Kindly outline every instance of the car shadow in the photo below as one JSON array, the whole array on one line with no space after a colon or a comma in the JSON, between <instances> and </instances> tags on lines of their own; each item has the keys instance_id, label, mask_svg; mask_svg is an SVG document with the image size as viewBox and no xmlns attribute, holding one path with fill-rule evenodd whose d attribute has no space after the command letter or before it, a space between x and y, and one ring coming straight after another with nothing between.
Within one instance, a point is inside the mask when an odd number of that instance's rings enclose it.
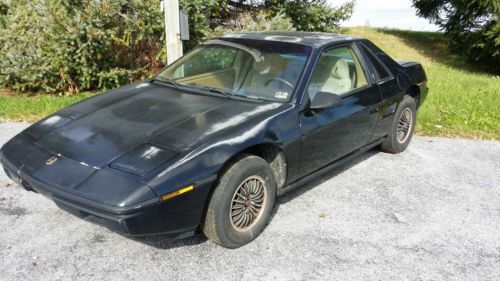
<instances>
[{"instance_id":1,"label":"car shadow","mask_svg":"<svg viewBox=\"0 0 500 281\"><path fill-rule=\"evenodd\" d=\"M194 246L204 243L208 240L201 232L202 231L197 230L194 234L195 235L184 238L179 238L178 236L174 235L167 234L163 235L141 236L136 237L126 236L125 237L134 241L159 249L165 250L177 248L179 247Z\"/></svg>"},{"instance_id":2,"label":"car shadow","mask_svg":"<svg viewBox=\"0 0 500 281\"><path fill-rule=\"evenodd\" d=\"M271 217L271 222L275 215L278 211L280 205L286 204L291 201L314 188L344 172L364 161L381 152L375 148L364 153L352 160L332 169L324 174L318 176L277 198Z\"/></svg>"},{"instance_id":3,"label":"car shadow","mask_svg":"<svg viewBox=\"0 0 500 281\"><path fill-rule=\"evenodd\" d=\"M371 149L352 160L339 166L328 172L313 179L277 198L275 205L271 214L270 223L271 223L280 206L289 202L303 194L353 167L379 153L378 149ZM166 250L180 247L193 246L205 243L208 239L203 235L200 229L194 231L194 235L184 238L173 235L165 235L143 236L136 237L124 236L130 239L158 249Z\"/></svg>"}]
</instances>

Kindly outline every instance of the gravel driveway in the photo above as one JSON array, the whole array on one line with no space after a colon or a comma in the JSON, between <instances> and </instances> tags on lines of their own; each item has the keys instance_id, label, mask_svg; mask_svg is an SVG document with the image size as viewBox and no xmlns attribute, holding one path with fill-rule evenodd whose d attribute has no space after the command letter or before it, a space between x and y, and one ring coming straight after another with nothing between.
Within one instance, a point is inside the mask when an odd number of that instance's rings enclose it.
<instances>
[{"instance_id":1,"label":"gravel driveway","mask_svg":"<svg viewBox=\"0 0 500 281\"><path fill-rule=\"evenodd\" d=\"M0 280L230 280L500 280L500 142L488 142L441 138L415 137L406 153L392 155L371 151L354 161L280 198L269 226L253 243L235 250L223 249L201 236L182 240L172 240L167 237L152 237L140 239L130 239L79 219L60 210L49 200L37 194L25 191L11 182L0 171ZM0 128L0 145L28 125L21 123L1 123Z\"/></svg>"}]
</instances>

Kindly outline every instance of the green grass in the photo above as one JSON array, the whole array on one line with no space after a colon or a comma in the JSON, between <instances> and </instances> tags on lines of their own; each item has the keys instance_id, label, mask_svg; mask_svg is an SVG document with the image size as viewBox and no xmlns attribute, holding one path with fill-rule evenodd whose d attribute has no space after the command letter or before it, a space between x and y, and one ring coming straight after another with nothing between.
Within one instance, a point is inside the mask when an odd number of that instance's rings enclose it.
<instances>
[{"instance_id":1,"label":"green grass","mask_svg":"<svg viewBox=\"0 0 500 281\"><path fill-rule=\"evenodd\" d=\"M92 95L92 93L82 93L75 95L43 95L41 94L37 95L19 94L5 93L5 91L0 90L0 120L3 119L15 121L22 121L33 122L58 110Z\"/></svg>"},{"instance_id":2,"label":"green grass","mask_svg":"<svg viewBox=\"0 0 500 281\"><path fill-rule=\"evenodd\" d=\"M422 63L426 72L430 91L427 99L419 111L417 118L417 132L421 135L463 137L481 139L500 139L500 77L482 72L472 65L468 64L458 56L451 55L447 48L445 39L442 34L433 32L421 32L365 28L348 28L343 33L365 37L372 41L395 59L418 61Z\"/></svg>"},{"instance_id":3,"label":"green grass","mask_svg":"<svg viewBox=\"0 0 500 281\"><path fill-rule=\"evenodd\" d=\"M442 34L433 32L419 32L366 28L348 28L344 33L366 37L371 40L396 59L418 61L422 63L428 76L429 96L419 111L417 119L417 133L421 135L463 137L479 139L491 139L500 140L500 77L482 72L473 66L464 62L460 57L451 55L446 46L446 41ZM34 95L3 93L0 89L0 119L34 121L57 110L91 95L93 93L84 93L76 95Z\"/></svg>"}]
</instances>

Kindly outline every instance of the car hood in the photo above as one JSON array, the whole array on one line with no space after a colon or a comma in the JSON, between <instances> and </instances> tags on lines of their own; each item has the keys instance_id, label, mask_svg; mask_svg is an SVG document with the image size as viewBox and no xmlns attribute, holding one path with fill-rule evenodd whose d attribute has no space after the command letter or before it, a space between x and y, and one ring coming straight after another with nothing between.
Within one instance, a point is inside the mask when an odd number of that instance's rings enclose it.
<instances>
[{"instance_id":1,"label":"car hood","mask_svg":"<svg viewBox=\"0 0 500 281\"><path fill-rule=\"evenodd\" d=\"M42 131L50 131L39 136L36 144L52 152L95 167L101 167L108 164L122 155L128 153L144 143L152 144L176 152L189 150L223 131L232 127L236 127L247 120L272 109L279 107L280 103L274 103L245 101L216 96L192 93L153 83L143 83L133 87L101 95L79 103L58 113L34 126L31 130L33 135ZM56 128L42 130L39 128L51 126L49 121L55 117L65 120Z\"/></svg>"}]
</instances>

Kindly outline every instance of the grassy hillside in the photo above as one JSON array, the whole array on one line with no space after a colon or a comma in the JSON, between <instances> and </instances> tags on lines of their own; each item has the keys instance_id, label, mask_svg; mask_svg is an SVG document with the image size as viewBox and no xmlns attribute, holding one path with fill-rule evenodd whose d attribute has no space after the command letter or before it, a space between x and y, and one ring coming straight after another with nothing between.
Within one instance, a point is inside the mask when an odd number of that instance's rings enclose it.
<instances>
[{"instance_id":1,"label":"grassy hillside","mask_svg":"<svg viewBox=\"0 0 500 281\"><path fill-rule=\"evenodd\" d=\"M500 77L478 71L474 66L466 64L461 58L450 54L447 49L445 39L442 34L433 32L420 32L364 28L352 28L344 30L344 33L365 37L371 40L395 59L418 61L422 63L427 74L430 91L428 98L419 112L417 118L417 132L422 135L445 136L455 136L486 139L500 139Z\"/></svg>"},{"instance_id":2,"label":"grassy hillside","mask_svg":"<svg viewBox=\"0 0 500 281\"><path fill-rule=\"evenodd\" d=\"M419 32L364 28L350 28L342 32L365 37L371 40L396 59L418 61L422 63L427 73L430 90L428 98L419 112L417 128L419 135L446 136L452 136L500 140L500 118L499 114L500 98L500 77L478 71L474 66L466 64L461 58L450 54L446 47L445 40L442 34L430 32ZM0 91L0 119L33 121L92 94L85 93L74 96L64 95L60 96L7 94Z\"/></svg>"}]
</instances>

